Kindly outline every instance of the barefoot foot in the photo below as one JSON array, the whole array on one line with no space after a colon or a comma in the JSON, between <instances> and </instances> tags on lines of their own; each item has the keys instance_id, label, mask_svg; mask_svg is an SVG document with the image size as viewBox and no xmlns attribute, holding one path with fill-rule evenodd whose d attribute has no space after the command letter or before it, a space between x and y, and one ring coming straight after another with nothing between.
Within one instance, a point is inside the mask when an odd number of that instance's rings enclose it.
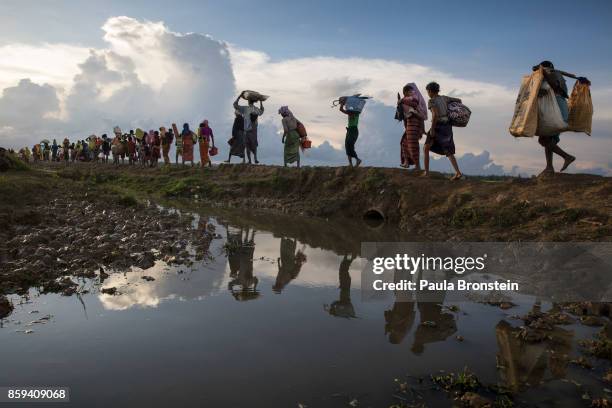
<instances>
[{"instance_id":1,"label":"barefoot foot","mask_svg":"<svg viewBox=\"0 0 612 408\"><path fill-rule=\"evenodd\" d=\"M540 177L545 177L554 175L554 173L555 173L553 168L546 168L537 176Z\"/></svg>"},{"instance_id":2,"label":"barefoot foot","mask_svg":"<svg viewBox=\"0 0 612 408\"><path fill-rule=\"evenodd\" d=\"M564 162L564 164L560 170L562 172L567 169L567 168L570 164L576 160L577 159L573 156L569 156L571 157L566 158Z\"/></svg>"}]
</instances>

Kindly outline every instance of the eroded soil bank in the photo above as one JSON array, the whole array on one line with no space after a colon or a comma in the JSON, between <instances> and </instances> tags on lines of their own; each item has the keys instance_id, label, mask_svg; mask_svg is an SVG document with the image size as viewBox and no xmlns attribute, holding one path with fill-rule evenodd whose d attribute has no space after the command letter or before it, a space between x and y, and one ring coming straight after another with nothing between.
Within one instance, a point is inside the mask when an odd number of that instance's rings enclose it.
<instances>
[{"instance_id":1,"label":"eroded soil bank","mask_svg":"<svg viewBox=\"0 0 612 408\"><path fill-rule=\"evenodd\" d=\"M497 178L473 177L457 182L450 182L444 175L436 174L427 179L401 169L380 168L308 167L300 169L269 166L223 165L210 169L184 168L145 169L125 166L117 167L87 164L82 166L52 168L59 177L106 188L119 193L135 194L141 197L164 199L181 199L206 203L210 205L249 209L261 209L326 218L360 219L364 218L383 219L388 225L420 237L424 240L527 241L606 241L612 240L612 232L609 221L612 214L612 179L598 176L560 174L545 179Z\"/></svg>"},{"instance_id":2,"label":"eroded soil bank","mask_svg":"<svg viewBox=\"0 0 612 408\"><path fill-rule=\"evenodd\" d=\"M45 290L72 292L75 286L68 280L58 283L57 278L68 274L92 277L94 272L104 276L104 269L125 270L133 266L146 267L158 259L189 263L186 247L193 242L210 240L215 231L200 231L190 227L192 219L178 212L167 212L151 202L166 203L176 207L198 205L243 209L246 218L256 210L267 210L288 215L314 216L321 219L336 218L356 225L355 234L373 236L376 230L363 230L363 217L384 223L386 237L392 229L415 240L496 241L609 241L612 237L610 225L612 182L609 178L586 175L559 175L547 179L493 178L472 178L458 182L451 182L438 173L426 179L401 169L326 167L284 168L269 166L225 165L203 170L189 167L151 168L78 163L68 166L52 163L27 169L4 171L0 177L0 293L25 293L30 286L40 286Z\"/></svg>"}]
</instances>

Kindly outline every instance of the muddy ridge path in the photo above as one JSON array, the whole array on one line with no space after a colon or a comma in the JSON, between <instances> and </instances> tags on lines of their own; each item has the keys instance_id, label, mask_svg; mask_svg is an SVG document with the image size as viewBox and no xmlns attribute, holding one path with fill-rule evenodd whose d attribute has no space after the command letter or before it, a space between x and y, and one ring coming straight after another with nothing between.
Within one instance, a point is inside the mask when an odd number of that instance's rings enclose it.
<instances>
[{"instance_id":1,"label":"muddy ridge path","mask_svg":"<svg viewBox=\"0 0 612 408\"><path fill-rule=\"evenodd\" d=\"M200 248L197 256L204 257L211 240L217 238L214 229L193 227L193 215L164 208L190 209L199 206L236 209L250 215L254 210L317 218L354 224L366 234L379 237L378 224L427 241L611 241L612 237L610 226L612 179L593 175L561 174L549 178L473 177L452 183L445 175L434 173L427 179L405 170L388 168L304 167L300 169L261 165L224 164L205 169L177 166L151 168L97 163L40 163L27 166L19 162L0 172L0 295L14 293L25 294L31 286L70 295L78 289L71 276L105 279L107 272L127 271L132 267L148 268L158 259L168 263L188 264L194 255L188 248ZM0 302L0 313L8 313L6 304Z\"/></svg>"},{"instance_id":2,"label":"muddy ridge path","mask_svg":"<svg viewBox=\"0 0 612 408\"><path fill-rule=\"evenodd\" d=\"M362 220L383 221L386 225L431 241L611 241L612 234L609 221L612 214L612 178L583 174L559 174L544 178L484 177L469 177L465 180L450 182L445 174L433 173L428 179L403 169L367 167L360 168L338 167L304 167L300 169L261 165L224 164L204 169L178 166L151 168L82 163L75 165L48 164L43 167L35 167L40 175L45 174L85 188L137 199L170 202L175 205L195 202L212 206L251 210L255 209L327 219L345 219L351 222Z\"/></svg>"}]
</instances>

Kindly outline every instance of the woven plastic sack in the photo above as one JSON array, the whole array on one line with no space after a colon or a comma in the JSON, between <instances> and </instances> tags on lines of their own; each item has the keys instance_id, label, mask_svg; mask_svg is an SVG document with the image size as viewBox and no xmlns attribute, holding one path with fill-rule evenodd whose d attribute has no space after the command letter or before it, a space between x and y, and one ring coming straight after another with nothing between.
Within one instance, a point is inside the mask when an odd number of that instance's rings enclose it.
<instances>
[{"instance_id":1,"label":"woven plastic sack","mask_svg":"<svg viewBox=\"0 0 612 408\"><path fill-rule=\"evenodd\" d=\"M568 124L568 130L579 132L583 132L590 136L591 134L593 110L593 107L589 85L577 81L574 86L568 104L569 111Z\"/></svg>"},{"instance_id":2,"label":"woven plastic sack","mask_svg":"<svg viewBox=\"0 0 612 408\"><path fill-rule=\"evenodd\" d=\"M536 133L538 121L538 94L543 78L543 73L541 68L530 75L523 77L518 96L516 101L514 114L508 131L515 137L533 137Z\"/></svg>"}]
</instances>

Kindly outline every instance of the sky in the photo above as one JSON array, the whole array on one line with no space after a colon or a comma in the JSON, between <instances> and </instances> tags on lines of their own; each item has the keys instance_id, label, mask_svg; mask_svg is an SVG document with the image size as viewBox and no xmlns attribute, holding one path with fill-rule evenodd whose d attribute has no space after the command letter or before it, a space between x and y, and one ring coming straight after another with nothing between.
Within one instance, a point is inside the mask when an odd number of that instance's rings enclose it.
<instances>
[{"instance_id":1,"label":"sky","mask_svg":"<svg viewBox=\"0 0 612 408\"><path fill-rule=\"evenodd\" d=\"M241 89L254 89L270 96L260 128L261 157L268 162L279 163L282 159L277 108L287 104L306 125L315 146L305 157L305 164L343 164L344 116L329 107L337 96L359 92L373 96L364 109L357 149L369 165L398 166L401 126L393 120L395 95L405 83L414 82L422 89L431 79L441 83L442 93L460 96L473 112L469 127L454 131L460 164L474 174L533 174L541 170L544 154L534 138L515 139L507 132L522 75L528 74L531 66L544 59L552 60L558 68L590 78L595 111L592 137L571 132L562 134L562 146L579 158L571 170L612 176L612 77L609 70L612 65L612 4L608 1L527 1L500 2L480 1L453 2L379 1L213 1L104 1L4 0L0 5L0 143L13 148L55 135L85 138L89 134L111 133L112 126L153 128L186 120L194 126L206 117L224 145L233 118L231 103ZM440 171L449 169L446 158L433 162Z\"/></svg>"}]
</instances>

